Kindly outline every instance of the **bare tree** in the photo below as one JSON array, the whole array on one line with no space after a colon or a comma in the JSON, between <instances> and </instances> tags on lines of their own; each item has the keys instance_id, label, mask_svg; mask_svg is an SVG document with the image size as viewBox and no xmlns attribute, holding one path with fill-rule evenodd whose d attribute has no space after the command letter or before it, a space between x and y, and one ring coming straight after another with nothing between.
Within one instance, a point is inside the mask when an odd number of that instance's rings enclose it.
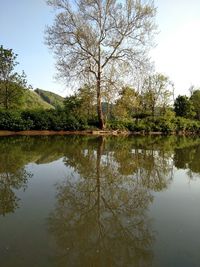
<instances>
[{"instance_id":1,"label":"bare tree","mask_svg":"<svg viewBox=\"0 0 200 267\"><path fill-rule=\"evenodd\" d=\"M69 0L48 0L47 3L56 9L56 17L53 25L47 28L46 33L46 42L49 47L53 49L57 58L57 69L61 78L71 78L83 81L84 78L89 76L96 85L97 101L97 109L99 121L99 126L102 130L105 126L102 108L102 89L107 82L107 75L113 67L117 72L126 74L137 65L143 63L147 57L148 48L150 47L155 28L154 19L156 11L152 0L126 0L122 1L118 0L77 0L72 2Z\"/></svg>"}]
</instances>

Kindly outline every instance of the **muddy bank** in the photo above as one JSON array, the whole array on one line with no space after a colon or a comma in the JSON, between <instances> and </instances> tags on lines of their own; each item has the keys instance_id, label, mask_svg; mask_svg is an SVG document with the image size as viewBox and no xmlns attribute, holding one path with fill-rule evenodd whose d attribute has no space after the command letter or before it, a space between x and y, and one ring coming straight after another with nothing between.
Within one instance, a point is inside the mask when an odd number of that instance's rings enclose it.
<instances>
[{"instance_id":1,"label":"muddy bank","mask_svg":"<svg viewBox=\"0 0 200 267\"><path fill-rule=\"evenodd\" d=\"M199 135L199 133L182 131L178 132L165 133L161 132L146 132L142 131L138 132L134 132L118 130L94 130L74 131L59 131L41 130L21 131L12 131L0 130L0 136L14 136L18 135L21 136L25 135L30 136L36 136L55 135L103 135L151 135L177 135L181 136L194 135Z\"/></svg>"},{"instance_id":2,"label":"muddy bank","mask_svg":"<svg viewBox=\"0 0 200 267\"><path fill-rule=\"evenodd\" d=\"M21 135L34 136L53 135L98 135L123 135L161 135L164 133L160 132L153 132L145 133L144 131L138 132L134 132L118 130L93 130L73 131L60 131L42 130L38 130L18 131L12 131L0 130L0 136L10 136Z\"/></svg>"},{"instance_id":3,"label":"muddy bank","mask_svg":"<svg viewBox=\"0 0 200 267\"><path fill-rule=\"evenodd\" d=\"M127 135L131 134L131 132L125 131L104 131L98 130L92 131L94 130L76 131L54 131L44 130L20 131L12 131L0 130L0 136L5 136L24 135L32 136L55 135L120 135Z\"/></svg>"}]
</instances>

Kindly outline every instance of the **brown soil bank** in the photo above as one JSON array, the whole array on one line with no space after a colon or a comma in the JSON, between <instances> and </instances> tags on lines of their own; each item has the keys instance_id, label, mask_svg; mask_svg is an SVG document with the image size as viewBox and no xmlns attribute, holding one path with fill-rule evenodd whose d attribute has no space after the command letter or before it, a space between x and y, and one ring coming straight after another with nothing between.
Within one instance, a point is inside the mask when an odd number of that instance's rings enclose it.
<instances>
[{"instance_id":1,"label":"brown soil bank","mask_svg":"<svg viewBox=\"0 0 200 267\"><path fill-rule=\"evenodd\" d=\"M143 132L145 131L138 132L134 132L118 130L94 130L74 131L55 131L43 130L19 131L12 131L0 130L0 136L11 136L20 135L35 136L54 135L199 135L199 133L181 131L177 133L175 132L168 133L158 132Z\"/></svg>"},{"instance_id":2,"label":"brown soil bank","mask_svg":"<svg viewBox=\"0 0 200 267\"><path fill-rule=\"evenodd\" d=\"M131 134L131 132L125 131L104 131L98 130L92 131L94 130L80 131L52 131L44 130L20 131L12 131L0 130L0 136L4 136L23 135L27 135L31 136L44 135L117 135L122 134L126 135Z\"/></svg>"}]
</instances>

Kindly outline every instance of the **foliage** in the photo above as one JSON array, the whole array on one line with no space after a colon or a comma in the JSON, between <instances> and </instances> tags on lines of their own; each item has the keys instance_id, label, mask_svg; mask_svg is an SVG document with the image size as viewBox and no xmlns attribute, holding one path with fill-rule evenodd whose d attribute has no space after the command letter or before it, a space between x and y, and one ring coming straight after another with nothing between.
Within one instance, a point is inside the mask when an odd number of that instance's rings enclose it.
<instances>
[{"instance_id":1,"label":"foliage","mask_svg":"<svg viewBox=\"0 0 200 267\"><path fill-rule=\"evenodd\" d=\"M163 133L168 134L175 132L190 133L198 133L200 130L200 122L180 117L176 117L176 119L173 115L171 118L167 119L165 117L160 116L156 118L150 117L146 118L137 120L128 120L120 121L116 120L114 121L110 121L108 124L108 128L115 130L126 130L136 132L142 132L146 133L153 132L159 132Z\"/></svg>"},{"instance_id":2,"label":"foliage","mask_svg":"<svg viewBox=\"0 0 200 267\"><path fill-rule=\"evenodd\" d=\"M198 133L200 130L200 122L193 120L188 119L181 117L176 117L175 121L174 119L175 128L177 132L180 131L185 132L185 131Z\"/></svg>"},{"instance_id":3,"label":"foliage","mask_svg":"<svg viewBox=\"0 0 200 267\"><path fill-rule=\"evenodd\" d=\"M63 130L82 130L87 127L86 126L84 121L80 119L80 120L71 115L69 115L65 112L61 110L49 110L45 112L42 110L36 110L32 111L26 111L22 112L22 118L26 120L30 120L32 121L32 125L31 130L56 130L54 131Z\"/></svg>"},{"instance_id":4,"label":"foliage","mask_svg":"<svg viewBox=\"0 0 200 267\"><path fill-rule=\"evenodd\" d=\"M200 90L194 90L190 98L190 102L191 102L194 109L195 114L195 118L199 120L200 120Z\"/></svg>"},{"instance_id":5,"label":"foliage","mask_svg":"<svg viewBox=\"0 0 200 267\"><path fill-rule=\"evenodd\" d=\"M17 54L13 54L15 53L10 49L6 49L2 47L4 46L0 46L0 106L3 108L7 109L11 109L19 107L22 103L24 93L26 86L26 78L25 73L19 74L14 70L18 62L16 62Z\"/></svg>"},{"instance_id":6,"label":"foliage","mask_svg":"<svg viewBox=\"0 0 200 267\"><path fill-rule=\"evenodd\" d=\"M65 98L64 103L66 113L74 117L82 120L83 121L89 121L96 120L96 111L95 113L96 108L95 101L95 97L93 88L92 88L87 85L83 86L85 87L80 88L76 94L70 96Z\"/></svg>"},{"instance_id":7,"label":"foliage","mask_svg":"<svg viewBox=\"0 0 200 267\"><path fill-rule=\"evenodd\" d=\"M80 130L93 129L97 127L98 123L98 119L94 117L93 119L87 119L87 117L79 116L76 113L76 116L71 113L68 113L64 110L55 110L26 110L22 111L4 110L0 110L0 130L22 131L23 130L51 130L58 131L63 130L67 131ZM107 123L107 129L113 130L117 130L146 133L157 132L168 134L175 132L190 133L196 133L200 132L200 122L198 121L188 119L181 117L174 117L173 113L165 117L161 116L157 117L149 117L141 119L137 119L109 120Z\"/></svg>"},{"instance_id":8,"label":"foliage","mask_svg":"<svg viewBox=\"0 0 200 267\"><path fill-rule=\"evenodd\" d=\"M169 108L172 101L173 92L174 88L173 89L173 84L169 79L168 77L160 73L157 73L152 75L145 79L143 86L142 99L142 105L145 110L147 110L151 111L152 116L156 116L156 112L159 115L166 113L167 108Z\"/></svg>"},{"instance_id":9,"label":"foliage","mask_svg":"<svg viewBox=\"0 0 200 267\"><path fill-rule=\"evenodd\" d=\"M140 107L140 100L139 93L138 93L133 89L129 87L123 87L120 93L119 92L119 97L117 100L112 112L114 117L119 119L131 119Z\"/></svg>"},{"instance_id":10,"label":"foliage","mask_svg":"<svg viewBox=\"0 0 200 267\"><path fill-rule=\"evenodd\" d=\"M13 131L26 130L31 129L32 125L32 121L24 119L21 115L20 112L16 111L2 110L4 111L0 111L0 130L9 130Z\"/></svg>"},{"instance_id":11,"label":"foliage","mask_svg":"<svg viewBox=\"0 0 200 267\"><path fill-rule=\"evenodd\" d=\"M80 101L80 104L78 112L79 113L84 117L86 117L89 119L94 119L92 118L96 117L96 94L94 86L90 86L86 84L83 87L79 88L78 93L77 91L77 96Z\"/></svg>"},{"instance_id":12,"label":"foliage","mask_svg":"<svg viewBox=\"0 0 200 267\"><path fill-rule=\"evenodd\" d=\"M72 114L75 115L75 113L78 113L78 109L80 108L81 104L81 102L77 95L76 94L65 98L64 103L65 110L68 114Z\"/></svg>"},{"instance_id":13,"label":"foliage","mask_svg":"<svg viewBox=\"0 0 200 267\"><path fill-rule=\"evenodd\" d=\"M113 121L108 121L107 124L107 128L113 130L129 130L131 126L134 123L130 120L111 120Z\"/></svg>"},{"instance_id":14,"label":"foliage","mask_svg":"<svg viewBox=\"0 0 200 267\"><path fill-rule=\"evenodd\" d=\"M177 116L188 118L193 118L195 114L194 109L194 107L192 103L187 96L183 96L179 95L175 100L174 105L174 110Z\"/></svg>"}]
</instances>

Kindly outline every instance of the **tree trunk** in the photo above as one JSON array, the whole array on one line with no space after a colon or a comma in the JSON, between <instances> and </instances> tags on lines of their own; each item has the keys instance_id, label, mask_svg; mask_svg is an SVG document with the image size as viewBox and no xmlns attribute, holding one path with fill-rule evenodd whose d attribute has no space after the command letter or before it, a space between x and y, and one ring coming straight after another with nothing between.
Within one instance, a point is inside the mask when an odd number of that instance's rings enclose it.
<instances>
[{"instance_id":1,"label":"tree trunk","mask_svg":"<svg viewBox=\"0 0 200 267\"><path fill-rule=\"evenodd\" d=\"M103 113L102 108L101 97L101 93L100 82L98 79L97 84L97 110L99 123L99 127L100 129L104 129L105 127Z\"/></svg>"},{"instance_id":2,"label":"tree trunk","mask_svg":"<svg viewBox=\"0 0 200 267\"><path fill-rule=\"evenodd\" d=\"M4 106L7 111L8 109L8 85L6 81L5 86L5 97Z\"/></svg>"},{"instance_id":3,"label":"tree trunk","mask_svg":"<svg viewBox=\"0 0 200 267\"><path fill-rule=\"evenodd\" d=\"M99 63L98 70L97 85L97 110L99 123L99 127L100 129L104 129L105 128L104 119L102 108L101 95L101 76L100 61Z\"/></svg>"}]
</instances>

